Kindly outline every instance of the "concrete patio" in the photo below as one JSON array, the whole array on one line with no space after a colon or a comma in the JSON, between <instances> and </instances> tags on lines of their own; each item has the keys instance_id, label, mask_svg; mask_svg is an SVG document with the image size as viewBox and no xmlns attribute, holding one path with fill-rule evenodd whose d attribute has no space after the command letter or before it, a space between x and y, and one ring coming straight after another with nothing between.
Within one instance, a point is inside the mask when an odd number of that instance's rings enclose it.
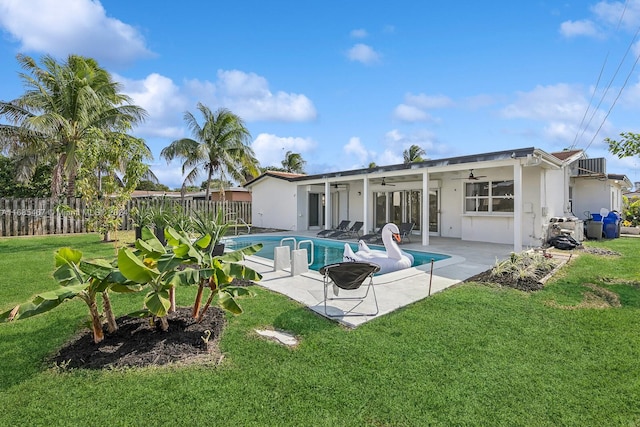
<instances>
[{"instance_id":1,"label":"concrete patio","mask_svg":"<svg viewBox=\"0 0 640 427\"><path fill-rule=\"evenodd\" d=\"M513 245L494 244L435 237L430 238L430 245L425 247L419 244L420 236L415 236L412 243L404 243L400 248L445 254L451 257L434 263L432 278L430 264L419 266L374 277L374 287L379 307L379 313L375 316L350 317L345 315L361 312L375 312L375 305L371 292L364 302L342 301L328 301L327 312L332 315L332 319L350 327L354 327L448 288L492 267L498 259L506 259L513 250ZM263 278L258 284L263 287L282 294L308 307L319 314L325 316L323 300L323 277L314 270L300 275L292 276L289 269L274 271L273 261L255 256L246 258L246 264L262 274ZM295 235L315 238L315 233L290 233L270 233L269 235ZM364 292L364 286L356 291L343 291L339 296L344 296L350 293Z\"/></svg>"}]
</instances>

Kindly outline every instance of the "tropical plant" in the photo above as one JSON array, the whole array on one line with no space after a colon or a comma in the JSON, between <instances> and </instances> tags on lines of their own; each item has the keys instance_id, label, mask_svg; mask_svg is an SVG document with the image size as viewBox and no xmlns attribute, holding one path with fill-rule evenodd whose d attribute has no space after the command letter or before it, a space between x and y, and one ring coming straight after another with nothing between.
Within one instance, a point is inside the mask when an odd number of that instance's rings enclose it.
<instances>
[{"instance_id":1,"label":"tropical plant","mask_svg":"<svg viewBox=\"0 0 640 427\"><path fill-rule=\"evenodd\" d=\"M558 264L552 259L548 258L538 253L522 252L520 253L512 253L509 258L502 261L497 261L491 271L491 276L509 276L516 280L520 280L533 278L537 278L552 270Z\"/></svg>"},{"instance_id":2,"label":"tropical plant","mask_svg":"<svg viewBox=\"0 0 640 427\"><path fill-rule=\"evenodd\" d=\"M403 155L403 159L405 164L413 163L417 162L421 162L426 160L422 157L426 155L426 151L419 146L414 144L409 147L408 149L404 150Z\"/></svg>"},{"instance_id":3,"label":"tropical plant","mask_svg":"<svg viewBox=\"0 0 640 427\"><path fill-rule=\"evenodd\" d=\"M306 162L299 153L295 153L289 150L286 153L283 160L281 162L282 166L286 172L304 174L304 167Z\"/></svg>"},{"instance_id":4,"label":"tropical plant","mask_svg":"<svg viewBox=\"0 0 640 427\"><path fill-rule=\"evenodd\" d=\"M250 135L241 118L226 109L222 108L213 112L205 105L198 103L197 107L203 117L202 126L191 112L186 112L184 118L194 138L184 138L174 141L161 151L161 156L169 162L176 158L182 159L182 173L186 175L184 184L195 183L201 172L205 172L207 181L205 200L209 200L211 179L217 174L221 183L230 179L241 181L244 177L247 170L251 170L254 175L258 173L258 162L249 143Z\"/></svg>"},{"instance_id":5,"label":"tropical plant","mask_svg":"<svg viewBox=\"0 0 640 427\"><path fill-rule=\"evenodd\" d=\"M192 243L187 233L177 231L169 226L164 230L168 246L163 246L148 227L143 229L143 237L135 242L136 250L121 248L118 254L118 266L124 277L149 289L144 300L145 309L139 314L156 316L160 321L161 329L165 330L169 327L166 316L172 307L170 290L180 285L190 285L199 284L199 290L194 307L194 316L200 320L203 314L200 308L203 289L207 283L211 291L205 310L217 294L219 298L219 306L234 313L242 312L235 298L237 296L251 294L247 289L231 285L234 277L250 280L260 280L261 276L253 270L236 262L243 259L244 255L250 255L261 249L260 243L220 257L212 257L204 250L211 241L211 236L205 235Z\"/></svg>"},{"instance_id":6,"label":"tropical plant","mask_svg":"<svg viewBox=\"0 0 640 427\"><path fill-rule=\"evenodd\" d=\"M630 198L623 195L623 217L625 221L625 226L632 226L634 227L640 225L640 197L635 196Z\"/></svg>"},{"instance_id":7,"label":"tropical plant","mask_svg":"<svg viewBox=\"0 0 640 427\"><path fill-rule=\"evenodd\" d=\"M149 166L144 161L152 158L151 152L143 140L124 134L112 132L106 135L96 129L95 137L105 141L87 144L77 155L81 159L77 184L83 199L87 205L87 210L90 214L87 223L88 229L103 234L105 242L110 240L110 233L115 232L119 229L122 221L121 213L141 178L148 174Z\"/></svg>"},{"instance_id":8,"label":"tropical plant","mask_svg":"<svg viewBox=\"0 0 640 427\"><path fill-rule=\"evenodd\" d=\"M138 292L142 286L127 281L112 264L104 260L82 261L82 252L69 248L61 248L55 254L55 261L56 269L53 276L61 286L57 289L37 295L31 302L18 305L6 312L0 314L0 322L12 321L26 318L49 311L69 299L79 298L88 306L94 340L95 344L101 342L104 338L102 326L102 318L97 305L97 296L101 295L103 302L103 311L107 321L109 332L113 333L117 328L108 292Z\"/></svg>"},{"instance_id":9,"label":"tropical plant","mask_svg":"<svg viewBox=\"0 0 640 427\"><path fill-rule=\"evenodd\" d=\"M134 125L144 119L146 112L140 107L130 104L130 98L120 92L121 86L93 59L71 54L64 63L60 63L51 56L44 56L39 67L33 58L19 53L17 60L25 72L19 74L27 90L21 97L9 102L0 102L0 115L6 117L10 124L0 126L0 143L10 154L26 158L41 158L45 152L54 162L51 184L51 195L56 197L62 194L65 180L67 196L73 197L75 192L75 181L80 163L78 153L92 143L102 142L94 138L96 130L104 132L126 132Z\"/></svg>"},{"instance_id":10,"label":"tropical plant","mask_svg":"<svg viewBox=\"0 0 640 427\"><path fill-rule=\"evenodd\" d=\"M207 235L211 236L211 242L208 248L210 254L212 254L215 246L219 244L221 239L228 232L229 225L224 218L224 212L221 208L215 213L208 211L195 212L192 220L193 230L202 236Z\"/></svg>"}]
</instances>

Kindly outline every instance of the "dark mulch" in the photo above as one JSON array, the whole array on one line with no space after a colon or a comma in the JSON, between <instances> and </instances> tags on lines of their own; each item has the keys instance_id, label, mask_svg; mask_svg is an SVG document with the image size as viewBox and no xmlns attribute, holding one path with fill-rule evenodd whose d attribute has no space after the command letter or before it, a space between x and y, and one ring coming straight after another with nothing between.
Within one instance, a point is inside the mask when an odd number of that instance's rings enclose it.
<instances>
[{"instance_id":1,"label":"dark mulch","mask_svg":"<svg viewBox=\"0 0 640 427\"><path fill-rule=\"evenodd\" d=\"M188 363L196 360L215 361L220 354L216 344L226 323L225 312L218 307L210 307L201 323L196 323L191 314L191 308L180 308L168 315L169 330L164 332L147 318L137 318L126 316L116 319L119 329L113 334L105 333L105 338L100 344L94 344L92 331L85 330L62 348L51 360L59 367L94 369L132 367L141 367L151 365L163 365L171 363Z\"/></svg>"},{"instance_id":2,"label":"dark mulch","mask_svg":"<svg viewBox=\"0 0 640 427\"><path fill-rule=\"evenodd\" d=\"M543 284L538 281L543 277L537 278L528 278L515 280L511 275L492 275L491 269L464 280L468 282L491 283L528 292L539 290L543 288Z\"/></svg>"}]
</instances>

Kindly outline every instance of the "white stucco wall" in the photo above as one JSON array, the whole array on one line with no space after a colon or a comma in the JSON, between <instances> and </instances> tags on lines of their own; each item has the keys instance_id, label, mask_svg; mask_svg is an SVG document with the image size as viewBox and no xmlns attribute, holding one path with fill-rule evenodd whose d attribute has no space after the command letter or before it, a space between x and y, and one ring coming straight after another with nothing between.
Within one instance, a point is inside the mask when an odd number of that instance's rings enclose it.
<instances>
[{"instance_id":1,"label":"white stucco wall","mask_svg":"<svg viewBox=\"0 0 640 427\"><path fill-rule=\"evenodd\" d=\"M607 180L601 181L597 179L578 178L580 179L574 179L573 190L573 211L576 216L582 219L586 218L586 211L593 213L599 213L601 208L606 208L610 210L614 209L611 202L613 189ZM621 195L618 197L621 199Z\"/></svg>"},{"instance_id":2,"label":"white stucco wall","mask_svg":"<svg viewBox=\"0 0 640 427\"><path fill-rule=\"evenodd\" d=\"M267 178L259 181L252 186L252 225L259 227L270 227L288 230L295 230L297 226L296 209L297 211L297 192L295 184L284 180L272 178Z\"/></svg>"}]
</instances>

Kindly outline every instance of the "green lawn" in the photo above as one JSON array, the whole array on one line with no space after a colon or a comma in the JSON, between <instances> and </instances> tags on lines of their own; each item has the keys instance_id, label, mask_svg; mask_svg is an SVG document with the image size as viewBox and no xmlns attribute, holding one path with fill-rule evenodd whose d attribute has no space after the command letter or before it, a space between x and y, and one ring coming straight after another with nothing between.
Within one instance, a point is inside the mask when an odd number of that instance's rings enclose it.
<instances>
[{"instance_id":1,"label":"green lawn","mask_svg":"<svg viewBox=\"0 0 640 427\"><path fill-rule=\"evenodd\" d=\"M42 362L81 327L86 319L85 306L77 301L69 302L49 313L0 327L0 425L140 426L145 425L401 426L434 425L525 426L566 425L586 426L640 425L640 239L623 238L596 244L623 253L622 258L583 255L573 261L541 291L532 294L474 283L457 286L349 331L280 295L258 288L256 297L242 300L244 315L231 316L220 345L226 357L219 367L179 367L113 371L76 371L60 373ZM54 249L66 245L81 249L88 256L112 256L114 247L100 243L97 235L71 237L0 239L0 312L38 292L57 287L52 278ZM575 308L591 290L583 284L596 284L618 294L622 307L605 309ZM302 340L296 349L288 349L257 336L255 328L272 327L293 331ZM139 308L142 297L115 296L112 303L120 314ZM196 289L178 289L178 304L189 304Z\"/></svg>"}]
</instances>

